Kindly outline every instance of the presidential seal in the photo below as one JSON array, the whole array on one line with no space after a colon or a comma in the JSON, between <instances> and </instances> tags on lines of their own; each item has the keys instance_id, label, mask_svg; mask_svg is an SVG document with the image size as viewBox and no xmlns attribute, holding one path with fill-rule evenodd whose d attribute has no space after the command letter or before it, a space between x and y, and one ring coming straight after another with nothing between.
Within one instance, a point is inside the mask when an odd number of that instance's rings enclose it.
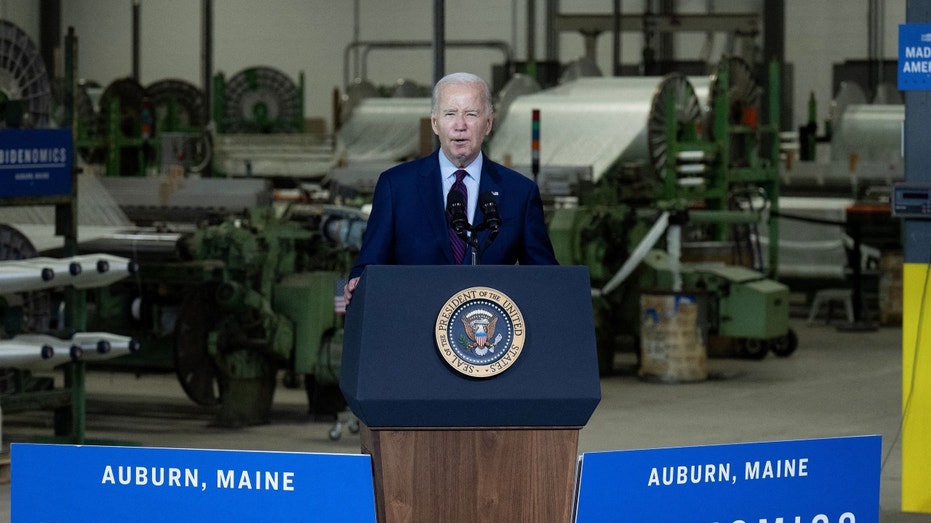
<instances>
[{"instance_id":1,"label":"presidential seal","mask_svg":"<svg viewBox=\"0 0 931 523\"><path fill-rule=\"evenodd\" d=\"M489 378L499 374L511 366L519 357L523 347L525 328L521 311L511 299L500 291L486 287L471 287L458 292L445 303L438 315L435 328L435 338L440 355L453 369L464 375L476 378Z\"/></svg>"}]
</instances>

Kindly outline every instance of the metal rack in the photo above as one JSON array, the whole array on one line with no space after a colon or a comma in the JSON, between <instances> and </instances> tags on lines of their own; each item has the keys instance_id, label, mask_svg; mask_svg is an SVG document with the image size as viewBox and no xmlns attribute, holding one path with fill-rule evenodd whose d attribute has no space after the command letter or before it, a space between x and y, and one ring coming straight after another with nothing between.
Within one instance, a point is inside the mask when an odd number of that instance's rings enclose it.
<instances>
[{"instance_id":1,"label":"metal rack","mask_svg":"<svg viewBox=\"0 0 931 523\"><path fill-rule=\"evenodd\" d=\"M85 364L79 361L66 364L62 367L64 383L63 388L41 391L26 391L24 384L26 376L21 373L17 379L17 392L0 396L0 406L6 413L37 409L55 408L55 434L53 440L80 444L85 442ZM0 193L0 206L55 206L55 234L64 237L64 254L72 257L77 251L77 213L76 174L73 168L74 140L73 134L67 141L66 164L64 170L69 178L61 181L57 189L44 194L25 194L21 195ZM77 40L71 29L65 39L66 127L71 128L73 113L75 60ZM83 291L68 286L65 290L65 322L68 329L83 330L86 317L86 310ZM53 133L58 137L62 136L60 130L30 130L21 132L36 133ZM5 133L19 133L20 131L6 129ZM30 140L42 135L36 134Z\"/></svg>"}]
</instances>

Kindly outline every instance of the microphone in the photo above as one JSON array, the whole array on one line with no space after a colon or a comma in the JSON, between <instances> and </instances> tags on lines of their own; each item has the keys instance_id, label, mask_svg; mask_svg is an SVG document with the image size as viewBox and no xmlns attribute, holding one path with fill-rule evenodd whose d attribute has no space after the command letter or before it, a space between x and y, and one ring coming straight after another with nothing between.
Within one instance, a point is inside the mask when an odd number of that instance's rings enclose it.
<instances>
[{"instance_id":1,"label":"microphone","mask_svg":"<svg viewBox=\"0 0 931 523\"><path fill-rule=\"evenodd\" d=\"M489 192L484 192L479 195L479 206L483 212L484 220L484 225L489 229L492 234L496 234L499 230L501 223L501 218L498 211L495 197Z\"/></svg>"},{"instance_id":2,"label":"microphone","mask_svg":"<svg viewBox=\"0 0 931 523\"><path fill-rule=\"evenodd\" d=\"M458 191L453 190L448 193L446 210L450 227L455 231L458 236L463 236L469 227L468 220L466 213L466 203L464 195Z\"/></svg>"}]
</instances>

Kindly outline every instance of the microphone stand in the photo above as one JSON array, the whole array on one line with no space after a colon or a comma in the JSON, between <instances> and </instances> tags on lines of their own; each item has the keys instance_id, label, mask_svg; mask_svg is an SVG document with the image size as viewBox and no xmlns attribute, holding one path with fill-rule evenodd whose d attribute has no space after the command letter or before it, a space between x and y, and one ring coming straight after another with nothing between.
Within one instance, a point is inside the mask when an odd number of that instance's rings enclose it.
<instances>
[{"instance_id":1,"label":"microphone stand","mask_svg":"<svg viewBox=\"0 0 931 523\"><path fill-rule=\"evenodd\" d=\"M472 234L474 235L468 236L467 243L470 247L471 253L471 264L474 266L480 264L480 259L479 248L477 239L477 235Z\"/></svg>"},{"instance_id":2,"label":"microphone stand","mask_svg":"<svg viewBox=\"0 0 931 523\"><path fill-rule=\"evenodd\" d=\"M477 233L486 229L490 229L490 233L486 242L485 249L487 249L499 233L500 219L490 221L486 218L482 223L476 226L472 226L466 218L464 224L461 228L457 229L457 235L470 247L471 255L471 265L481 265L481 251L479 247L478 237ZM471 231L472 235L467 234ZM495 222L493 226L491 222Z\"/></svg>"},{"instance_id":3,"label":"microphone stand","mask_svg":"<svg viewBox=\"0 0 931 523\"><path fill-rule=\"evenodd\" d=\"M490 229L488 221L487 220L477 226L469 226L468 229L474 233L470 237L463 231L460 237L470 246L472 253L472 265L481 265L481 253L489 247L496 237L499 232L497 228L491 230L485 244L484 249L480 249L478 239L477 233L486 229Z\"/></svg>"}]
</instances>

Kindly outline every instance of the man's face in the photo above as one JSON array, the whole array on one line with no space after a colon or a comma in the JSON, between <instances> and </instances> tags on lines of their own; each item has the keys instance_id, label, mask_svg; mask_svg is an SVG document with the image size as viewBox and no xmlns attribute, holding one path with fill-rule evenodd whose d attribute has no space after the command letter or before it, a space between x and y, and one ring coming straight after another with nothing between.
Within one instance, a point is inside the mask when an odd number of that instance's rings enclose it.
<instances>
[{"instance_id":1,"label":"man's face","mask_svg":"<svg viewBox=\"0 0 931 523\"><path fill-rule=\"evenodd\" d=\"M431 117L433 131L439 138L441 148L448 159L458 167L465 167L478 156L484 139L492 130L493 114L487 113L480 86L464 84L451 84L443 87L439 93L436 111Z\"/></svg>"}]
</instances>

